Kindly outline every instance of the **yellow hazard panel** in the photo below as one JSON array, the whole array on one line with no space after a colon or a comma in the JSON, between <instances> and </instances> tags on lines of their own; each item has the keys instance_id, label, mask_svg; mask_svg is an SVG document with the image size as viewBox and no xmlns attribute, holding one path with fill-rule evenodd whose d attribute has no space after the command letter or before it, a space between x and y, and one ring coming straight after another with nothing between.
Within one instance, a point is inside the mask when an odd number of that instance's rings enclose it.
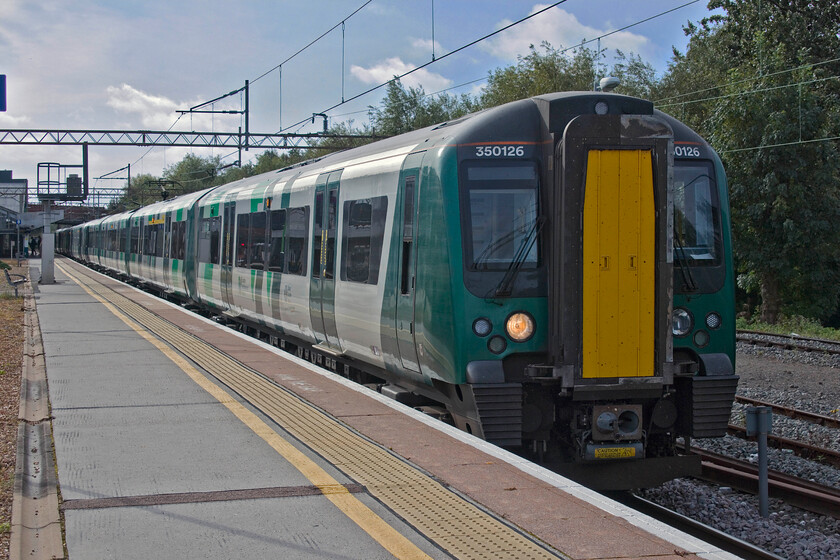
<instances>
[{"instance_id":1,"label":"yellow hazard panel","mask_svg":"<svg viewBox=\"0 0 840 560\"><path fill-rule=\"evenodd\" d=\"M655 214L652 158L649 150L590 150L588 155L584 199L583 228L583 290L582 377L587 378L654 376L655 237Z\"/></svg>"},{"instance_id":2,"label":"yellow hazard panel","mask_svg":"<svg viewBox=\"0 0 840 560\"><path fill-rule=\"evenodd\" d=\"M594 450L594 457L597 459L611 459L634 458L636 457L636 449L633 447L607 447L603 448L598 448Z\"/></svg>"}]
</instances>

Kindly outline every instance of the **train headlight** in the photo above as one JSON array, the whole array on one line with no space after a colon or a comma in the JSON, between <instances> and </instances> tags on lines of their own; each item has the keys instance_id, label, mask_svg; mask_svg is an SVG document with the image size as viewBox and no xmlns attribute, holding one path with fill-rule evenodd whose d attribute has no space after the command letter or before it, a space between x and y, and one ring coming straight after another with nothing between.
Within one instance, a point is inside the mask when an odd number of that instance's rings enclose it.
<instances>
[{"instance_id":1,"label":"train headlight","mask_svg":"<svg viewBox=\"0 0 840 560\"><path fill-rule=\"evenodd\" d=\"M511 339L516 342L524 342L530 339L533 335L535 331L535 324L534 320L528 313L522 312L516 312L509 316L506 323L506 332Z\"/></svg>"},{"instance_id":2,"label":"train headlight","mask_svg":"<svg viewBox=\"0 0 840 560\"><path fill-rule=\"evenodd\" d=\"M672 313L672 332L675 337L683 337L690 333L693 327L693 319L691 315L687 310L680 308L675 308Z\"/></svg>"},{"instance_id":3,"label":"train headlight","mask_svg":"<svg viewBox=\"0 0 840 560\"><path fill-rule=\"evenodd\" d=\"M722 323L722 319L720 315L715 312L710 312L706 317L706 325L711 329L716 329L720 327Z\"/></svg>"}]
</instances>

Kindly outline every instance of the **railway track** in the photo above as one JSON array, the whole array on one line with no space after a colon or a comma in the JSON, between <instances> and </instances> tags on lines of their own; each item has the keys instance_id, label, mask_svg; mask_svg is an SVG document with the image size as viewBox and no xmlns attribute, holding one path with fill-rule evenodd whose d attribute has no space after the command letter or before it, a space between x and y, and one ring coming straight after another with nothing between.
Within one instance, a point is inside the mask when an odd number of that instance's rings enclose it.
<instances>
[{"instance_id":1,"label":"railway track","mask_svg":"<svg viewBox=\"0 0 840 560\"><path fill-rule=\"evenodd\" d=\"M770 433L768 437L768 444L778 449L790 449L798 456L840 468L840 453L834 450L787 438ZM766 406L771 408L773 413L797 420L811 423L833 429L840 429L840 419L833 417L801 410L738 395L735 399L737 403L746 404L752 406ZM745 439L747 438L746 429L742 426L729 423L728 432L732 435Z\"/></svg>"},{"instance_id":2,"label":"railway track","mask_svg":"<svg viewBox=\"0 0 840 560\"><path fill-rule=\"evenodd\" d=\"M798 456L807 459L840 468L840 454L836 451L780 436L775 435L771 433L767 437L769 446L779 449L790 449ZM747 439L746 430L744 426L729 424L728 429L729 434L743 439Z\"/></svg>"},{"instance_id":3,"label":"railway track","mask_svg":"<svg viewBox=\"0 0 840 560\"><path fill-rule=\"evenodd\" d=\"M827 427L840 429L840 418L823 415L771 403L738 395L735 400L739 403L746 404L752 406L768 406L772 408L774 414L779 414L793 419L800 420Z\"/></svg>"},{"instance_id":4,"label":"railway track","mask_svg":"<svg viewBox=\"0 0 840 560\"><path fill-rule=\"evenodd\" d=\"M604 492L608 497L677 529L682 531L746 560L783 560L781 557L750 543L727 534L708 525L702 523L629 492Z\"/></svg>"},{"instance_id":5,"label":"railway track","mask_svg":"<svg viewBox=\"0 0 840 560\"><path fill-rule=\"evenodd\" d=\"M840 490L814 483L776 471L771 470L768 475L769 493L771 497L781 499L794 506L816 513L840 519ZM692 448L692 452L702 456L702 477L707 480L754 494L758 493L758 468L754 464L697 448Z\"/></svg>"},{"instance_id":6,"label":"railway track","mask_svg":"<svg viewBox=\"0 0 840 560\"><path fill-rule=\"evenodd\" d=\"M761 346L776 347L785 349L798 350L813 352L820 352L830 354L840 354L840 341L805 337L797 335L787 335L746 330L737 330L736 337L737 341Z\"/></svg>"}]
</instances>

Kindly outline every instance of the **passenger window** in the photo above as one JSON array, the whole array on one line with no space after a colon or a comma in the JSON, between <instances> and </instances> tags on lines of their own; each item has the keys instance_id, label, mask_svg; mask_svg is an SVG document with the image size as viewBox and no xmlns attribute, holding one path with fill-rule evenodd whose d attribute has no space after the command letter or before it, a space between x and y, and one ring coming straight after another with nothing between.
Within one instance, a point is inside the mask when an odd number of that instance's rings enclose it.
<instances>
[{"instance_id":1,"label":"passenger window","mask_svg":"<svg viewBox=\"0 0 840 560\"><path fill-rule=\"evenodd\" d=\"M345 202L343 209L343 227L342 254L340 280L370 284L377 284L384 236L385 221L387 212L387 196L378 197Z\"/></svg>"},{"instance_id":2,"label":"passenger window","mask_svg":"<svg viewBox=\"0 0 840 560\"><path fill-rule=\"evenodd\" d=\"M176 222L172 224L172 241L171 258L179 260L183 260L185 251L185 242L186 222L182 221L183 222Z\"/></svg>"},{"instance_id":3,"label":"passenger window","mask_svg":"<svg viewBox=\"0 0 840 560\"><path fill-rule=\"evenodd\" d=\"M270 212L270 239L269 270L296 275L306 275L306 265L309 206L277 210Z\"/></svg>"},{"instance_id":4,"label":"passenger window","mask_svg":"<svg viewBox=\"0 0 840 560\"><path fill-rule=\"evenodd\" d=\"M235 267L248 267L248 261L249 234L250 224L250 214L238 214L237 219L236 248L235 259Z\"/></svg>"},{"instance_id":5,"label":"passenger window","mask_svg":"<svg viewBox=\"0 0 840 560\"><path fill-rule=\"evenodd\" d=\"M320 278L322 265L321 260L321 254L323 230L323 216L324 192L317 192L315 200L313 235L313 264L312 277L316 278Z\"/></svg>"},{"instance_id":6,"label":"passenger window","mask_svg":"<svg viewBox=\"0 0 840 560\"><path fill-rule=\"evenodd\" d=\"M285 243L286 242L285 235L286 210L276 210L270 212L270 253L268 267L269 270L283 273L284 269L286 248Z\"/></svg>"},{"instance_id":7,"label":"passenger window","mask_svg":"<svg viewBox=\"0 0 840 560\"><path fill-rule=\"evenodd\" d=\"M266 212L259 212L251 215L248 250L248 263L251 268L256 269L264 269L264 256L266 244Z\"/></svg>"},{"instance_id":8,"label":"passenger window","mask_svg":"<svg viewBox=\"0 0 840 560\"><path fill-rule=\"evenodd\" d=\"M309 236L308 228L309 220L309 206L295 208L289 208L287 216L286 233L287 237L286 252L286 272L290 274L299 275L306 275L307 267L307 262L306 258L308 253L307 244Z\"/></svg>"},{"instance_id":9,"label":"passenger window","mask_svg":"<svg viewBox=\"0 0 840 560\"><path fill-rule=\"evenodd\" d=\"M220 234L221 216L215 216L208 218L201 218L199 225L199 262L215 264L219 264L220 258L219 250L220 248Z\"/></svg>"}]
</instances>

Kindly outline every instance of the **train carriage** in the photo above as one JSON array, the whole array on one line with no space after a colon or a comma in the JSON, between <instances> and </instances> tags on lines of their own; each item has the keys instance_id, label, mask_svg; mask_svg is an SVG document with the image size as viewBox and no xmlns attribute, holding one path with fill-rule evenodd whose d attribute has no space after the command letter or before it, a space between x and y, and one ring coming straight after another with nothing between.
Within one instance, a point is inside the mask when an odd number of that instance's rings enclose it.
<instances>
[{"instance_id":1,"label":"train carriage","mask_svg":"<svg viewBox=\"0 0 840 560\"><path fill-rule=\"evenodd\" d=\"M206 191L179 196L172 199L157 202L139 209L133 212L127 225L127 243L130 248L126 255L124 266L126 272L133 280L149 287L167 297L180 301L188 300L191 294L189 287L188 277L191 260L188 248L193 234L190 230L191 222L189 217L195 203Z\"/></svg>"},{"instance_id":2,"label":"train carriage","mask_svg":"<svg viewBox=\"0 0 840 560\"><path fill-rule=\"evenodd\" d=\"M144 269L148 253L129 244L129 274L171 291L213 315L232 321L339 373L378 378L382 392L411 404L439 403L459 428L500 445L519 449L592 486L615 489L649 485L700 470L697 457L677 451L677 439L721 436L725 431L737 381L734 371L734 295L726 180L719 158L697 134L643 100L599 92L570 92L526 99L379 142L139 210L130 219L142 223L139 240L154 245L149 235L160 227L172 258L173 224L183 223L183 254L176 276L157 276L159 265ZM84 226L94 237L102 225Z\"/></svg>"},{"instance_id":3,"label":"train carriage","mask_svg":"<svg viewBox=\"0 0 840 560\"><path fill-rule=\"evenodd\" d=\"M110 273L118 274L125 273L125 264L127 249L127 226L129 218L124 214L117 214L103 218L99 226L100 248L97 264Z\"/></svg>"}]
</instances>

